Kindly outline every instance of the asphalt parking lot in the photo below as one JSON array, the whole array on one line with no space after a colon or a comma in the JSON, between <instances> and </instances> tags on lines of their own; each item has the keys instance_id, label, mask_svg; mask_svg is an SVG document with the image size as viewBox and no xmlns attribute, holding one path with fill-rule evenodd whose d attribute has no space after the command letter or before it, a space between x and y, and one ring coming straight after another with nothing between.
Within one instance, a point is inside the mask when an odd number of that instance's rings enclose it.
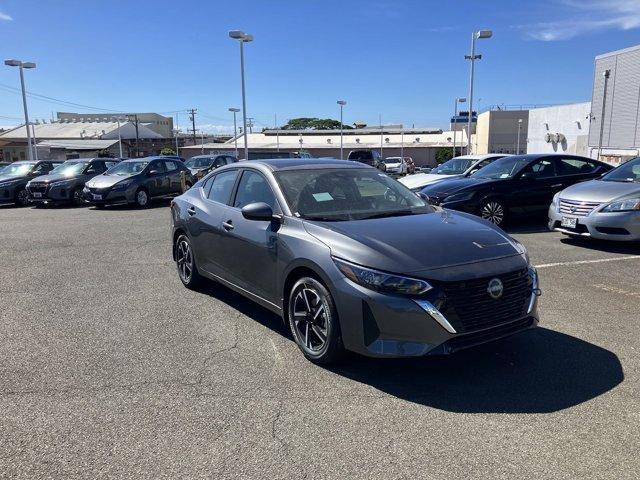
<instances>
[{"instance_id":1,"label":"asphalt parking lot","mask_svg":"<svg viewBox=\"0 0 640 480\"><path fill-rule=\"evenodd\" d=\"M540 273L544 294L540 300L541 323L538 329L448 357L407 360L374 360L352 357L348 363L328 371L305 361L277 317L223 287L212 284L200 293L183 289L170 258L168 202L161 202L146 210L76 208L34 209L0 208L0 477L84 477L333 478L636 478L640 469L640 247L569 241L538 226L520 225L512 228L513 235L526 245Z\"/></svg>"}]
</instances>

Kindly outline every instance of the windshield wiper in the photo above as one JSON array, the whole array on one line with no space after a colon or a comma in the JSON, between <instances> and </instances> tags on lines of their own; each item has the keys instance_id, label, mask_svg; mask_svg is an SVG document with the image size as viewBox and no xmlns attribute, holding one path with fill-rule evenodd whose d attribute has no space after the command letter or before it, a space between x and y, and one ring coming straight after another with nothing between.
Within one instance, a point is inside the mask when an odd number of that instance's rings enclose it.
<instances>
[{"instance_id":1,"label":"windshield wiper","mask_svg":"<svg viewBox=\"0 0 640 480\"><path fill-rule=\"evenodd\" d=\"M332 216L323 216L319 215L317 216L309 215L304 215L302 218L305 220L320 221L345 221L348 219Z\"/></svg>"},{"instance_id":2,"label":"windshield wiper","mask_svg":"<svg viewBox=\"0 0 640 480\"><path fill-rule=\"evenodd\" d=\"M398 211L393 211L383 212L368 216L362 218L365 219L370 219L390 217L398 216L402 216L413 215L415 211L411 210L396 210Z\"/></svg>"}]
</instances>

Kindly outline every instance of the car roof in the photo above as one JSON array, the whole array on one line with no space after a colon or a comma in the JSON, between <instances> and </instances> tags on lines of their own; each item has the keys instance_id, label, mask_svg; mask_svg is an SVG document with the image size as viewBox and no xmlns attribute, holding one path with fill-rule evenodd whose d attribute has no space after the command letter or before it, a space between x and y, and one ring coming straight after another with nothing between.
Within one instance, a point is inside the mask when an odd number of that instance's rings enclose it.
<instances>
[{"instance_id":1,"label":"car roof","mask_svg":"<svg viewBox=\"0 0 640 480\"><path fill-rule=\"evenodd\" d=\"M273 171L301 169L334 168L374 168L359 162L329 158L279 158L271 159L242 161L234 164L236 167L246 163L263 165Z\"/></svg>"}]
</instances>

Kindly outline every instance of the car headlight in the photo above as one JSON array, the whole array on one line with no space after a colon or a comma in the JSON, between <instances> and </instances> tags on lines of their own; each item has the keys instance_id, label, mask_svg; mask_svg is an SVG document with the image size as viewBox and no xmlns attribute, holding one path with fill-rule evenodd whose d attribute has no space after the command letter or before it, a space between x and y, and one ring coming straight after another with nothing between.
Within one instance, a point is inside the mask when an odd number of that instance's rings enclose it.
<instances>
[{"instance_id":1,"label":"car headlight","mask_svg":"<svg viewBox=\"0 0 640 480\"><path fill-rule=\"evenodd\" d=\"M443 203L455 201L464 201L469 200L474 196L474 192L461 192L446 197L443 201Z\"/></svg>"},{"instance_id":2,"label":"car headlight","mask_svg":"<svg viewBox=\"0 0 640 480\"><path fill-rule=\"evenodd\" d=\"M554 196L552 200L552 206L556 206L558 203L560 195L561 192L557 192Z\"/></svg>"},{"instance_id":3,"label":"car headlight","mask_svg":"<svg viewBox=\"0 0 640 480\"><path fill-rule=\"evenodd\" d=\"M409 295L419 295L433 288L426 281L383 272L359 266L333 257L334 262L340 271L350 280L366 288L385 293L393 293Z\"/></svg>"},{"instance_id":4,"label":"car headlight","mask_svg":"<svg viewBox=\"0 0 640 480\"><path fill-rule=\"evenodd\" d=\"M604 212L615 212L636 211L640 211L640 198L630 198L610 203L604 207L601 211Z\"/></svg>"},{"instance_id":5,"label":"car headlight","mask_svg":"<svg viewBox=\"0 0 640 480\"><path fill-rule=\"evenodd\" d=\"M115 184L113 188L114 191L126 190L131 184L133 182L130 180L126 180Z\"/></svg>"}]
</instances>

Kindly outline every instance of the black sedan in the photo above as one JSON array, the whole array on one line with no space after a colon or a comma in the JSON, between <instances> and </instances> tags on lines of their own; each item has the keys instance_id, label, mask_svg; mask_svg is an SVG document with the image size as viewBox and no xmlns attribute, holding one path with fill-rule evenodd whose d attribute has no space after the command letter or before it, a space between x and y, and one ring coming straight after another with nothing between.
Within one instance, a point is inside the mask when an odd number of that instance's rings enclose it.
<instances>
[{"instance_id":1,"label":"black sedan","mask_svg":"<svg viewBox=\"0 0 640 480\"><path fill-rule=\"evenodd\" d=\"M546 212L556 193L576 183L596 178L611 170L612 166L596 160L584 157L559 154L531 154L501 158L481 169L469 177L445 180L421 189L421 195L434 205L475 214L497 225L502 225L510 217L541 214Z\"/></svg>"},{"instance_id":2,"label":"black sedan","mask_svg":"<svg viewBox=\"0 0 640 480\"><path fill-rule=\"evenodd\" d=\"M353 162L329 159L284 159L240 162L218 168L172 202L173 254L180 280L189 289L206 279L218 281L282 316L303 354L313 362L328 363L337 360L345 349L376 357L395 357L446 354L528 329L537 325L536 298L539 293L537 275L523 247L498 228L470 215L430 206L403 185L372 167Z\"/></svg>"},{"instance_id":3,"label":"black sedan","mask_svg":"<svg viewBox=\"0 0 640 480\"><path fill-rule=\"evenodd\" d=\"M39 176L47 174L63 162L57 161L47 160L45 161L21 161L15 162L3 168L0 174L0 204L12 203L23 207L29 203L28 194L26 187L27 183L32 179Z\"/></svg>"}]
</instances>

